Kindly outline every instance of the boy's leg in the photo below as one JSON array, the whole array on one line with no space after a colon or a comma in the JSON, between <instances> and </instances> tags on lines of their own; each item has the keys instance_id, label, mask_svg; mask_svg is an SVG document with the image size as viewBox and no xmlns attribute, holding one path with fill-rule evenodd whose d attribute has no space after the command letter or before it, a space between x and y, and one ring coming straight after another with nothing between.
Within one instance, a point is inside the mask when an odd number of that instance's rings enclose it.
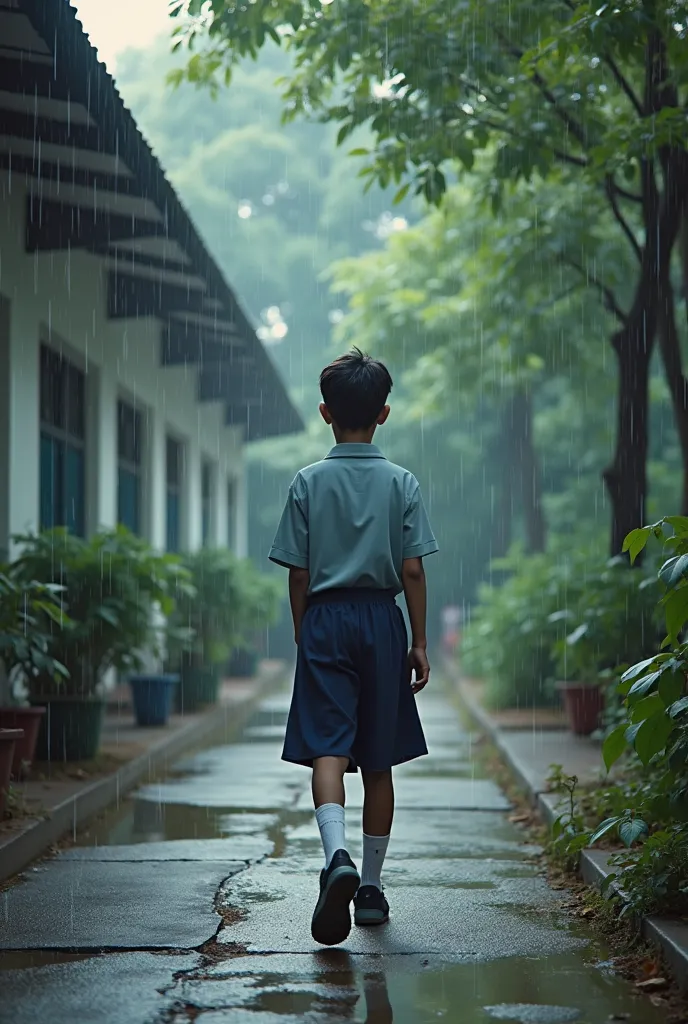
<instances>
[{"instance_id":1,"label":"boy's leg","mask_svg":"<svg viewBox=\"0 0 688 1024\"><path fill-rule=\"evenodd\" d=\"M335 853L339 850L345 850L345 814L344 810L345 796L343 777L350 760L344 757L327 756L313 759L312 789L317 823L319 828L325 856L325 869L329 866Z\"/></svg>"},{"instance_id":2,"label":"boy's leg","mask_svg":"<svg viewBox=\"0 0 688 1024\"><path fill-rule=\"evenodd\" d=\"M343 776L349 765L349 757L324 756L313 758L313 777L312 784L316 818L319 828L325 855L325 865L320 876L320 895L314 912L311 929L312 936L317 942L327 945L335 945L345 940L351 929L350 904L360 885L360 877L345 848L344 786Z\"/></svg>"},{"instance_id":3,"label":"boy's leg","mask_svg":"<svg viewBox=\"0 0 688 1024\"><path fill-rule=\"evenodd\" d=\"M361 888L372 885L381 891L381 872L389 842L394 811L394 791L391 769L386 771L362 771L365 794L363 813L363 862L361 874Z\"/></svg>"}]
</instances>

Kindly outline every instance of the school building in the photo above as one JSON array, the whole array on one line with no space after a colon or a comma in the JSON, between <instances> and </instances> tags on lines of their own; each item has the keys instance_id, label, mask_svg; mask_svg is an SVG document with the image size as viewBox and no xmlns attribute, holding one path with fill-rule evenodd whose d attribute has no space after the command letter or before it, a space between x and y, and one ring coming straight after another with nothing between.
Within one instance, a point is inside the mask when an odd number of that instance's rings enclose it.
<instances>
[{"instance_id":1,"label":"school building","mask_svg":"<svg viewBox=\"0 0 688 1024\"><path fill-rule=\"evenodd\" d=\"M83 535L121 521L160 549L183 550L206 544L230 546L243 555L247 548L247 499L242 455L246 442L301 430L303 426L265 349L98 58L67 0L0 0L0 552L12 550L11 536L60 523Z\"/></svg>"}]
</instances>

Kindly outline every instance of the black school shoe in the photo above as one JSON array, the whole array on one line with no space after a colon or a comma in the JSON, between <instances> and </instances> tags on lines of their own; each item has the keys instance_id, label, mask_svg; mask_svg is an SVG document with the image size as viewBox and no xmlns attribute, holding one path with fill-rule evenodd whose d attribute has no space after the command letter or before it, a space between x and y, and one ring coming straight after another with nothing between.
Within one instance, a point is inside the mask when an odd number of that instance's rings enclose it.
<instances>
[{"instance_id":1,"label":"black school shoe","mask_svg":"<svg viewBox=\"0 0 688 1024\"><path fill-rule=\"evenodd\" d=\"M320 877L320 895L313 915L311 931L313 939L320 944L331 946L343 942L349 935L351 928L350 904L360 886L360 876L354 864L346 851L342 849L335 852L328 867L322 870Z\"/></svg>"},{"instance_id":2,"label":"black school shoe","mask_svg":"<svg viewBox=\"0 0 688 1024\"><path fill-rule=\"evenodd\" d=\"M389 919L389 904L382 891L373 885L366 885L359 889L354 899L355 913L355 925L360 926L369 926L385 924Z\"/></svg>"}]
</instances>

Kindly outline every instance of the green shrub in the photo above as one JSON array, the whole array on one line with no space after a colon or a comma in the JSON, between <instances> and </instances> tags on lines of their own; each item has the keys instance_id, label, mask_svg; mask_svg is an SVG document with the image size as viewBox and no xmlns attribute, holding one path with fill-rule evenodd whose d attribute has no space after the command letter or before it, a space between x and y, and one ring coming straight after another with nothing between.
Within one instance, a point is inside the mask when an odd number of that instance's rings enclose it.
<instances>
[{"instance_id":1,"label":"green shrub","mask_svg":"<svg viewBox=\"0 0 688 1024\"><path fill-rule=\"evenodd\" d=\"M554 689L555 680L594 682L654 649L656 641L656 579L652 567L637 573L620 560L607 560L588 547L580 546L525 557L518 549L493 564L493 569L509 573L503 583L483 586L461 645L462 664L469 674L488 680L488 698L494 706L519 707L548 706L559 701Z\"/></svg>"},{"instance_id":2,"label":"green shrub","mask_svg":"<svg viewBox=\"0 0 688 1024\"><path fill-rule=\"evenodd\" d=\"M275 618L279 603L280 586L275 579L259 572L249 560L241 560L228 549L203 549L183 556L183 563L193 585L192 591L185 590L178 596L176 609L170 623L176 631L177 642L170 645L169 662L178 664L181 657L195 664L209 666L223 663L238 649L250 647L256 631L269 625Z\"/></svg>"},{"instance_id":3,"label":"green shrub","mask_svg":"<svg viewBox=\"0 0 688 1024\"><path fill-rule=\"evenodd\" d=\"M56 691L85 696L96 692L105 672L111 668L127 672L139 668L145 651L157 652L161 638L152 626L153 607L157 606L167 616L174 609L174 598L186 584L186 575L176 556L157 554L142 540L120 526L114 530L102 531L87 540L73 535L61 528L15 538L22 546L21 554L12 566L13 578L25 585L37 580L62 588L66 618L57 625L52 616L47 623L50 633L50 653L66 670L68 678L55 676L49 669L29 681L36 695L46 696Z\"/></svg>"}]
</instances>

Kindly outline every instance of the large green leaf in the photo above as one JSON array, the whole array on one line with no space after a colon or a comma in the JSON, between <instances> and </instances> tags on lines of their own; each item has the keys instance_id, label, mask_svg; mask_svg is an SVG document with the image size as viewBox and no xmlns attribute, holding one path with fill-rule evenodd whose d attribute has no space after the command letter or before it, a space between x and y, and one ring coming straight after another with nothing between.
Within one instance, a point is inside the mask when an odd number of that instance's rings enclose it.
<instances>
[{"instance_id":1,"label":"large green leaf","mask_svg":"<svg viewBox=\"0 0 688 1024\"><path fill-rule=\"evenodd\" d=\"M662 711L642 722L635 736L634 745L637 754L643 764L647 765L654 756L664 751L667 742L674 728L674 724L669 716Z\"/></svg>"},{"instance_id":2,"label":"large green leaf","mask_svg":"<svg viewBox=\"0 0 688 1024\"><path fill-rule=\"evenodd\" d=\"M633 818L626 818L620 822L618 829L619 836L626 847L630 847L635 842L642 838L646 837L649 833L648 825L640 818L635 817Z\"/></svg>"},{"instance_id":3,"label":"large green leaf","mask_svg":"<svg viewBox=\"0 0 688 1024\"><path fill-rule=\"evenodd\" d=\"M608 734L603 743L602 752L604 762L608 772L613 765L623 754L627 748L626 731L627 726L622 724Z\"/></svg>"},{"instance_id":4,"label":"large green leaf","mask_svg":"<svg viewBox=\"0 0 688 1024\"><path fill-rule=\"evenodd\" d=\"M632 564L645 547L652 533L652 527L642 527L634 530L629 533L624 540L622 550L629 553Z\"/></svg>"}]
</instances>

